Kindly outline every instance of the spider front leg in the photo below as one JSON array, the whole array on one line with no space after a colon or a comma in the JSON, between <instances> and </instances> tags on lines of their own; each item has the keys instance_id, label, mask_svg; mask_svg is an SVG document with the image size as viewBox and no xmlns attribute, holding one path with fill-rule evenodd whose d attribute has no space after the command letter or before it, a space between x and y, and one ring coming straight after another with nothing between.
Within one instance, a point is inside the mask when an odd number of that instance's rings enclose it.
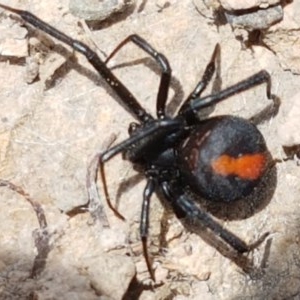
<instances>
[{"instance_id":1,"label":"spider front leg","mask_svg":"<svg viewBox=\"0 0 300 300\"><path fill-rule=\"evenodd\" d=\"M107 58L105 62L107 64L112 57L124 46L129 42L132 42L152 57L159 65L162 71L160 83L157 95L157 105L156 109L158 118L165 118L165 108L170 84L171 76L171 68L167 59L163 54L158 52L145 40L139 36L135 34L129 36L118 45Z\"/></svg>"},{"instance_id":2,"label":"spider front leg","mask_svg":"<svg viewBox=\"0 0 300 300\"><path fill-rule=\"evenodd\" d=\"M22 19L30 24L69 46L76 51L77 51L84 55L89 62L95 69L101 77L105 80L108 85L118 97L119 100L129 113L130 113L138 120L143 123L153 120L153 117L149 114L144 109L133 95L127 88L110 70L106 65L104 61L89 47L85 44L79 41L72 38L38 18L38 17L27 11L17 9L10 7L6 5L0 4L0 8L7 10L20 16Z\"/></svg>"},{"instance_id":3,"label":"spider front leg","mask_svg":"<svg viewBox=\"0 0 300 300\"><path fill-rule=\"evenodd\" d=\"M125 219L125 217L116 210L118 209L115 209L110 200L110 198L108 190L106 178L104 166L105 160L103 160L103 156L101 155L100 154L99 161L99 170L103 187L105 198L109 208L112 210L117 217L124 221ZM96 177L95 180L97 179Z\"/></svg>"},{"instance_id":4,"label":"spider front leg","mask_svg":"<svg viewBox=\"0 0 300 300\"><path fill-rule=\"evenodd\" d=\"M104 170L105 163L118 154L126 152L133 145L137 145L142 140L147 140L147 138L157 132L162 131L167 134L169 132L170 134L179 129L181 125L180 121L173 119L175 120L159 120L148 127L139 132L135 135L127 139L99 155L99 170L105 196L107 203L110 208L120 219L125 220L125 218L115 209L111 203L106 181L105 168ZM142 152L141 148L139 152Z\"/></svg>"}]
</instances>

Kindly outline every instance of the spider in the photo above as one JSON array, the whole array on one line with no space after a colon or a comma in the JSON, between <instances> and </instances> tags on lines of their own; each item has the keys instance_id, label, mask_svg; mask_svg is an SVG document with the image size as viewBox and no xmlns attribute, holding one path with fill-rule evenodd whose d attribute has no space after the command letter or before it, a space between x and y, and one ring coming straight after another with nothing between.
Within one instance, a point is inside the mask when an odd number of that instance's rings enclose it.
<instances>
[{"instance_id":1,"label":"spider","mask_svg":"<svg viewBox=\"0 0 300 300\"><path fill-rule=\"evenodd\" d=\"M147 247L150 201L153 193L158 192L162 194L167 202L172 208L177 217L199 222L226 244L239 253L249 252L253 247L247 244L234 234L224 228L207 213L198 206L189 192L213 202L223 202L230 203L251 194L255 188L260 183L270 166L270 155L263 137L255 125L245 119L229 115L225 115L202 119L197 114L204 108L209 107L232 96L265 83L267 98L275 100L275 96L271 94L271 79L269 73L263 70L217 93L203 97L200 96L211 80L215 72L216 59L220 51L220 44L216 45L214 51L201 79L191 93L179 108L176 116L169 116L166 112L166 105L171 77L171 68L167 59L164 55L156 51L146 40L135 34L131 35L118 45L105 62L85 44L66 35L38 18L29 12L13 8L0 4L2 8L19 15L22 19L83 54L117 96L124 107L137 121L130 123L128 130L130 136L122 142L99 154L99 170L105 197L109 206L119 218L125 219L111 204L104 169L105 163L118 154L122 154L124 159L130 161L136 169L144 174L147 181L143 196L140 225L140 235L143 247L143 252L150 277L155 280L154 272L149 257ZM128 89L112 72L107 66L108 61L128 42L132 42L153 58L161 69L161 74L156 103L156 118L147 112Z\"/></svg>"}]
</instances>

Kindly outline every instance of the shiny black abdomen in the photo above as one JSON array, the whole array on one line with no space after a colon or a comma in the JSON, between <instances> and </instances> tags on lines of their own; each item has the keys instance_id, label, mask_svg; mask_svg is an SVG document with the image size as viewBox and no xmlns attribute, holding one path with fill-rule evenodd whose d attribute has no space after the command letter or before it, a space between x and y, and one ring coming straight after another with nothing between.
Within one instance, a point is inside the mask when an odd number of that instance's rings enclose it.
<instances>
[{"instance_id":1,"label":"shiny black abdomen","mask_svg":"<svg viewBox=\"0 0 300 300\"><path fill-rule=\"evenodd\" d=\"M191 187L194 192L205 198L210 200L228 202L237 200L251 193L255 187L259 182L267 169L270 156L264 138L255 125L244 119L231 116L218 116L204 121L195 126L188 138L182 143L179 149L179 160L180 168L184 178L185 183ZM232 163L216 164L220 161L226 161L227 158ZM220 171L223 166L223 173Z\"/></svg>"}]
</instances>

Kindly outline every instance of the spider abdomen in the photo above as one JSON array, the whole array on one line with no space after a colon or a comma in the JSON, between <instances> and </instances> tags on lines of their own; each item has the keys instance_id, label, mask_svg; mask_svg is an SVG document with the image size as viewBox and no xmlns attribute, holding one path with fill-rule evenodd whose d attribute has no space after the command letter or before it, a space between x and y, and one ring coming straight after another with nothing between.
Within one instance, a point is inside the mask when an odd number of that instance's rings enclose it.
<instances>
[{"instance_id":1,"label":"spider abdomen","mask_svg":"<svg viewBox=\"0 0 300 300\"><path fill-rule=\"evenodd\" d=\"M231 116L221 116L207 119L195 126L188 138L180 146L179 153L180 167L186 183L191 187L194 192L207 199L226 202L237 200L250 194L260 181L267 170L270 157L264 138L255 125L244 119Z\"/></svg>"}]
</instances>

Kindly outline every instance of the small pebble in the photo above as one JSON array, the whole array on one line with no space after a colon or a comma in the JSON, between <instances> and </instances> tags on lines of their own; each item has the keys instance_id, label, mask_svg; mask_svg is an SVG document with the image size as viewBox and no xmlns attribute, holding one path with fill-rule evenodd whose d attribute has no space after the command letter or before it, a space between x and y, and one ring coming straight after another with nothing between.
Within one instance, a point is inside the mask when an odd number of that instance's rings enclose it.
<instances>
[{"instance_id":1,"label":"small pebble","mask_svg":"<svg viewBox=\"0 0 300 300\"><path fill-rule=\"evenodd\" d=\"M87 21L101 21L109 18L112 14L123 11L131 7L135 4L135 0L105 0L101 1L97 0L70 0L69 6L70 12L74 15Z\"/></svg>"}]
</instances>

